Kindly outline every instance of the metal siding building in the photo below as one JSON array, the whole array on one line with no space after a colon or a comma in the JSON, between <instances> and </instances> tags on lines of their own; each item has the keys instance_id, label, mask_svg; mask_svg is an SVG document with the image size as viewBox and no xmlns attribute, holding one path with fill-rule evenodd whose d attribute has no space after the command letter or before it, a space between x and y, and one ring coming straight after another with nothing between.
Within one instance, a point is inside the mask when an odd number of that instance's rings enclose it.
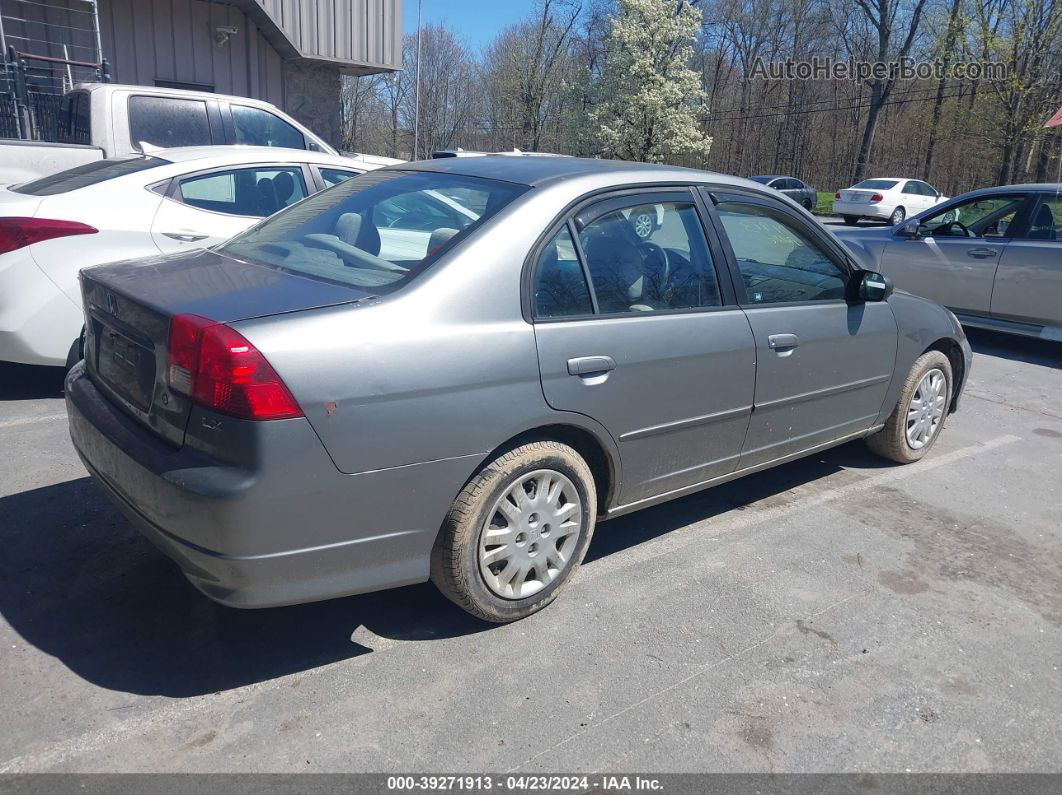
<instances>
[{"instance_id":1,"label":"metal siding building","mask_svg":"<svg viewBox=\"0 0 1062 795\"><path fill-rule=\"evenodd\" d=\"M101 49L113 82L198 89L259 98L276 104L335 145L340 135L340 74L363 74L401 69L401 0L98 0ZM64 43L69 57L87 60L90 38L84 30L74 30L65 20L92 6L82 0L0 0L0 11L6 36L15 48L53 57L64 57ZM221 31L226 28L238 31L230 35Z\"/></svg>"}]
</instances>

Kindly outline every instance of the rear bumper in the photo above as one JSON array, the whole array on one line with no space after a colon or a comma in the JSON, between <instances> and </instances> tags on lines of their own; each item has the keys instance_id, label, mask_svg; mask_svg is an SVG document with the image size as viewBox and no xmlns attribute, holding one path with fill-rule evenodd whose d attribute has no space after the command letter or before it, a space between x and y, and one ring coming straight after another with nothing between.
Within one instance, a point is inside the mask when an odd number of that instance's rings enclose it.
<instances>
[{"instance_id":1,"label":"rear bumper","mask_svg":"<svg viewBox=\"0 0 1062 795\"><path fill-rule=\"evenodd\" d=\"M57 366L65 366L72 343L79 337L83 323L83 311L44 274L33 259L28 246L0 256L0 360L27 364Z\"/></svg>"},{"instance_id":2,"label":"rear bumper","mask_svg":"<svg viewBox=\"0 0 1062 795\"><path fill-rule=\"evenodd\" d=\"M833 204L833 214L844 216L844 215L886 220L891 216L894 207L877 203L860 203L835 200Z\"/></svg>"},{"instance_id":3,"label":"rear bumper","mask_svg":"<svg viewBox=\"0 0 1062 795\"><path fill-rule=\"evenodd\" d=\"M67 376L66 397L72 442L87 469L132 524L180 567L192 584L213 600L230 606L248 608L301 603L426 581L431 547L446 510L474 464L460 458L345 476L336 469L306 420L273 421L259 447L257 464L251 469L233 466L187 447L171 449L137 424L97 390L80 363Z\"/></svg>"}]
</instances>

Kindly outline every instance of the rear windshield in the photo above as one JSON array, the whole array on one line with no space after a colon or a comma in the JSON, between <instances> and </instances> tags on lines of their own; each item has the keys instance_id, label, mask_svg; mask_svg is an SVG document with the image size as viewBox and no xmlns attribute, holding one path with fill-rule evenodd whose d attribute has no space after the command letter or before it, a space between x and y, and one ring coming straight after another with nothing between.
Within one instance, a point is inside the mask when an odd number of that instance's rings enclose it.
<instances>
[{"instance_id":1,"label":"rear windshield","mask_svg":"<svg viewBox=\"0 0 1062 795\"><path fill-rule=\"evenodd\" d=\"M766 184L776 178L772 176L753 176L749 178L752 179L751 180L762 184Z\"/></svg>"},{"instance_id":2,"label":"rear windshield","mask_svg":"<svg viewBox=\"0 0 1062 795\"><path fill-rule=\"evenodd\" d=\"M505 182L439 173L387 170L370 172L345 181L276 214L224 246L221 250L233 257L261 262L284 270L354 286L376 295L392 292L426 268L438 255L469 235L528 188Z\"/></svg>"},{"instance_id":3,"label":"rear windshield","mask_svg":"<svg viewBox=\"0 0 1062 795\"><path fill-rule=\"evenodd\" d=\"M867 179L853 186L853 188L858 189L888 190L896 186L898 181L894 180L873 179Z\"/></svg>"},{"instance_id":4,"label":"rear windshield","mask_svg":"<svg viewBox=\"0 0 1062 795\"><path fill-rule=\"evenodd\" d=\"M169 161L154 157L144 157L140 156L126 159L108 159L96 161L79 166L30 182L10 188L15 192L37 196L50 196L98 184L108 180L167 164Z\"/></svg>"}]
</instances>

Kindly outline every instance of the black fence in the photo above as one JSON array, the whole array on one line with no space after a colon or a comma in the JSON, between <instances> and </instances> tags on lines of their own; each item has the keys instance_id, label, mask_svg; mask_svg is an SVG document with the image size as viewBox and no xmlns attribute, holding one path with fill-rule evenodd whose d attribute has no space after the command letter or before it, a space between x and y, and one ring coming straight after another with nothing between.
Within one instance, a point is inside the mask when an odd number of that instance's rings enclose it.
<instances>
[{"instance_id":1,"label":"black fence","mask_svg":"<svg viewBox=\"0 0 1062 795\"><path fill-rule=\"evenodd\" d=\"M98 65L19 53L10 47L4 58L0 72L0 137L30 140L56 141L60 139L62 100L66 89L76 82L109 82L107 62Z\"/></svg>"}]
</instances>

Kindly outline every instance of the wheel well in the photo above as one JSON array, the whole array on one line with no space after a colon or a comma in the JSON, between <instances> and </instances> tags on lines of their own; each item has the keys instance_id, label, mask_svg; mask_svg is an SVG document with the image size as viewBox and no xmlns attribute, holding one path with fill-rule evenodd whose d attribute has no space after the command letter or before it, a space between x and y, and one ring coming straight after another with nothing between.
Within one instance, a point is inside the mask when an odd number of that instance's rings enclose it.
<instances>
[{"instance_id":1,"label":"wheel well","mask_svg":"<svg viewBox=\"0 0 1062 795\"><path fill-rule=\"evenodd\" d=\"M576 426L559 424L534 428L523 432L511 438L491 451L483 460L469 479L504 451L532 441L555 441L570 446L583 457L592 473L598 498L598 515L602 517L611 503L616 481L615 466L611 456L594 434Z\"/></svg>"},{"instance_id":2,"label":"wheel well","mask_svg":"<svg viewBox=\"0 0 1062 795\"><path fill-rule=\"evenodd\" d=\"M966 380L965 362L961 347L953 340L949 338L943 338L933 343L923 353L933 350L939 351L947 356L951 364L955 380L949 413L955 411L957 406L959 390Z\"/></svg>"}]
</instances>

